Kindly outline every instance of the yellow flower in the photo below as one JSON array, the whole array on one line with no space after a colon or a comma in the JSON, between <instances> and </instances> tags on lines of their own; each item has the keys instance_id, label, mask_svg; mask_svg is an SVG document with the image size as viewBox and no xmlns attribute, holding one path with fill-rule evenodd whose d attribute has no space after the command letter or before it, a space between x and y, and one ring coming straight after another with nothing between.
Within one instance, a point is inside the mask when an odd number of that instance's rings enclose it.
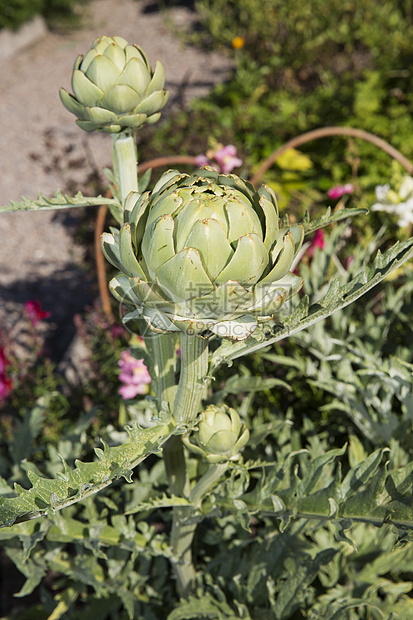
<instances>
[{"instance_id":1,"label":"yellow flower","mask_svg":"<svg viewBox=\"0 0 413 620\"><path fill-rule=\"evenodd\" d=\"M236 36L232 41L232 47L235 49L239 49L243 48L245 44L245 40L244 38L240 36Z\"/></svg>"}]
</instances>

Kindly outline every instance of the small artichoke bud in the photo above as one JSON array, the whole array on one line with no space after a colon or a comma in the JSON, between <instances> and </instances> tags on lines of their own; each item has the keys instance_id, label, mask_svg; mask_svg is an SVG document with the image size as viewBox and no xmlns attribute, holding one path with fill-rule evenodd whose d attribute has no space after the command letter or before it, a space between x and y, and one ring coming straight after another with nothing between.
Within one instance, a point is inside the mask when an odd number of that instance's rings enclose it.
<instances>
[{"instance_id":1,"label":"small artichoke bud","mask_svg":"<svg viewBox=\"0 0 413 620\"><path fill-rule=\"evenodd\" d=\"M103 36L96 39L85 56L79 55L75 63L72 78L73 96L61 87L59 92L62 103L71 112L77 116L77 124L88 132L96 130L111 133L117 133L131 128L136 129L145 124L152 124L159 119L161 110L167 102L168 92L164 90L164 70L159 60L153 73L148 60L142 49L136 45L130 45L124 38L117 36L111 37Z\"/></svg>"},{"instance_id":2,"label":"small artichoke bud","mask_svg":"<svg viewBox=\"0 0 413 620\"><path fill-rule=\"evenodd\" d=\"M102 235L102 249L108 260L122 272L111 281L110 287L117 300L135 307L150 329L156 332L181 331L190 334L213 333L219 337L241 340L251 335L261 321L269 321L283 304L301 288L303 280L290 271L303 240L303 229L301 225L284 226L279 217L275 194L269 186L263 186L256 192L251 184L232 174L221 174L206 166L190 175L170 171L164 174L150 193L129 196L125 206L126 222L120 231Z\"/></svg>"},{"instance_id":3,"label":"small artichoke bud","mask_svg":"<svg viewBox=\"0 0 413 620\"><path fill-rule=\"evenodd\" d=\"M240 457L240 452L249 440L249 431L241 421L239 415L235 410L224 405L219 408L213 405L209 405L202 413L199 425L198 442L198 447L186 440L185 443L188 448L196 453L201 454L211 463L218 463L230 460L238 460Z\"/></svg>"}]
</instances>

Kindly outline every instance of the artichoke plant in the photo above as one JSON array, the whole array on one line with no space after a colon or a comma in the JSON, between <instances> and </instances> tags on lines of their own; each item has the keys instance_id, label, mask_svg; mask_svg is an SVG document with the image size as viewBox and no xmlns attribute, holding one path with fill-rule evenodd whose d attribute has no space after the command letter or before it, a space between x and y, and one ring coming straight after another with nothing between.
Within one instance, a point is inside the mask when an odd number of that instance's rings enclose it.
<instances>
[{"instance_id":1,"label":"artichoke plant","mask_svg":"<svg viewBox=\"0 0 413 620\"><path fill-rule=\"evenodd\" d=\"M130 318L142 317L154 332L182 331L189 334L213 333L224 338L244 339L254 331L259 321L269 320L285 301L302 287L302 279L289 271L303 239L302 225L281 227L275 195L269 187L263 186L256 192L250 184L231 174L225 176L206 166L190 175L169 171L162 176L152 192L140 195L131 191L125 205L125 223L121 230L102 234L102 247L107 259L123 273L111 280L110 287L117 300L136 307Z\"/></svg>"},{"instance_id":2,"label":"artichoke plant","mask_svg":"<svg viewBox=\"0 0 413 620\"><path fill-rule=\"evenodd\" d=\"M193 452L202 456L210 463L218 463L230 460L238 460L240 457L240 451L245 446L249 439L249 431L241 421L237 412L232 408L223 405L219 408L214 405L210 405L201 413L197 439L198 445L191 443L188 438L184 438L185 445Z\"/></svg>"},{"instance_id":3,"label":"artichoke plant","mask_svg":"<svg viewBox=\"0 0 413 620\"><path fill-rule=\"evenodd\" d=\"M159 60L153 73L146 55L138 45L130 45L124 38L117 36L111 37L103 36L96 39L85 56L79 55L76 59L72 76L72 86L74 97L61 87L60 96L63 104L71 112L77 116L77 124L86 131L95 130L112 133L117 133L129 128L138 128L146 123L154 123L159 119L161 110L167 102L168 92L164 90L164 70Z\"/></svg>"}]
</instances>

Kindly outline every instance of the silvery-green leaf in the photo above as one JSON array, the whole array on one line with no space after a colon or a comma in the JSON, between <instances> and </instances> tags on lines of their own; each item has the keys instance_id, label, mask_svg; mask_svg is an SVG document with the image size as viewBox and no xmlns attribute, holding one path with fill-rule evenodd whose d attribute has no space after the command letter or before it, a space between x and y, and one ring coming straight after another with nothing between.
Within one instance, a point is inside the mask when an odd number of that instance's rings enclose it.
<instances>
[{"instance_id":1,"label":"silvery-green leaf","mask_svg":"<svg viewBox=\"0 0 413 620\"><path fill-rule=\"evenodd\" d=\"M103 449L96 448L96 460L87 462L75 461L75 466L71 469L64 460L62 470L54 479L47 478L29 470L28 475L32 487L26 489L16 484L7 496L0 497L0 527L9 527L16 523L55 513L55 511L80 501L109 486L113 481L122 477L131 482L132 469L166 442L176 430L176 421L169 416L164 416L158 425L143 429L134 424L126 428L129 436L127 441L118 446L110 447L103 441Z\"/></svg>"},{"instance_id":2,"label":"silvery-green leaf","mask_svg":"<svg viewBox=\"0 0 413 620\"><path fill-rule=\"evenodd\" d=\"M131 191L127 196L125 200L124 206L124 210L125 222L129 222L132 213L135 206L143 193L136 191ZM132 230L132 226L134 226L134 222L132 220L131 225L131 232Z\"/></svg>"},{"instance_id":3,"label":"silvery-green leaf","mask_svg":"<svg viewBox=\"0 0 413 620\"><path fill-rule=\"evenodd\" d=\"M123 271L121 259L120 257L119 246L112 234L104 232L101 236L101 245L103 253L107 260L114 266L121 271Z\"/></svg>"},{"instance_id":4,"label":"silvery-green leaf","mask_svg":"<svg viewBox=\"0 0 413 620\"><path fill-rule=\"evenodd\" d=\"M259 279L268 262L268 252L263 242L258 235L254 234L245 235L239 239L236 249L232 258L216 279L218 285L230 280L234 280L246 287L254 285Z\"/></svg>"},{"instance_id":5,"label":"silvery-green leaf","mask_svg":"<svg viewBox=\"0 0 413 620\"><path fill-rule=\"evenodd\" d=\"M245 309L249 312L252 312L260 317L271 316L274 312L278 311L284 302L287 294L286 289L279 286L277 281L277 288L268 291L262 296L259 295L255 296L254 303Z\"/></svg>"},{"instance_id":6,"label":"silvery-green leaf","mask_svg":"<svg viewBox=\"0 0 413 620\"><path fill-rule=\"evenodd\" d=\"M154 73L147 90L146 95L147 96L153 93L153 92L163 90L165 81L165 74L164 69L162 65L159 61L156 61L155 69Z\"/></svg>"},{"instance_id":7,"label":"silvery-green leaf","mask_svg":"<svg viewBox=\"0 0 413 620\"><path fill-rule=\"evenodd\" d=\"M7 212L52 209L57 209L73 207L98 206L105 204L117 209L121 208L119 201L114 198L107 198L102 196L94 197L85 197L79 192L73 197L63 194L59 190L52 198L48 198L41 194L38 195L37 199L30 199L24 196L21 202L11 201L9 206L0 207L0 212Z\"/></svg>"},{"instance_id":8,"label":"silvery-green leaf","mask_svg":"<svg viewBox=\"0 0 413 620\"><path fill-rule=\"evenodd\" d=\"M125 128L129 127L132 128L138 128L145 124L150 122L146 114L126 114L126 115L118 117L118 122L120 127Z\"/></svg>"},{"instance_id":9,"label":"silvery-green leaf","mask_svg":"<svg viewBox=\"0 0 413 620\"><path fill-rule=\"evenodd\" d=\"M326 297L311 305L308 304L308 298L304 298L295 311L278 325L274 334L266 336L261 328L245 343L232 345L224 343L212 354L211 372L222 363L256 351L302 330L331 315L334 311L342 308L353 302L376 285L405 262L413 257L413 238L405 242L397 243L382 255L379 251L371 267L366 266L357 276L337 289L333 281L334 296L327 292Z\"/></svg>"},{"instance_id":10,"label":"silvery-green leaf","mask_svg":"<svg viewBox=\"0 0 413 620\"><path fill-rule=\"evenodd\" d=\"M125 46L125 50L126 62L128 62L131 58L135 58L137 59L142 63L149 69L150 69L146 56L143 51L139 46L127 44L126 48Z\"/></svg>"},{"instance_id":11,"label":"silvery-green leaf","mask_svg":"<svg viewBox=\"0 0 413 620\"><path fill-rule=\"evenodd\" d=\"M75 69L81 68L82 72L86 72L90 64L98 54L96 48L92 47L86 54L83 58L83 56L78 56L74 68Z\"/></svg>"},{"instance_id":12,"label":"silvery-green leaf","mask_svg":"<svg viewBox=\"0 0 413 620\"><path fill-rule=\"evenodd\" d=\"M149 272L149 276L154 280L157 271L161 265L174 256L175 252L173 239L174 225L174 220L170 215L166 215L156 220L154 223L146 227L141 246L142 254L144 258Z\"/></svg>"},{"instance_id":13,"label":"silvery-green leaf","mask_svg":"<svg viewBox=\"0 0 413 620\"><path fill-rule=\"evenodd\" d=\"M188 236L186 243L187 246L196 249L199 253L206 272L210 279L214 281L230 260L234 253L220 224L216 219L204 219L196 222Z\"/></svg>"},{"instance_id":14,"label":"silvery-green leaf","mask_svg":"<svg viewBox=\"0 0 413 620\"><path fill-rule=\"evenodd\" d=\"M143 307L143 317L150 328L152 330L159 333L164 332L175 332L180 331L179 327L175 325L166 315L158 311L151 308Z\"/></svg>"},{"instance_id":15,"label":"silvery-green leaf","mask_svg":"<svg viewBox=\"0 0 413 620\"><path fill-rule=\"evenodd\" d=\"M138 93L142 99L145 95L150 81L150 74L144 64L133 56L127 63L122 73L117 80L117 84L124 84L129 86Z\"/></svg>"},{"instance_id":16,"label":"silvery-green leaf","mask_svg":"<svg viewBox=\"0 0 413 620\"><path fill-rule=\"evenodd\" d=\"M294 253L295 255L296 256L303 242L304 236L304 230L302 225L293 225L289 230L289 232L293 239L295 247Z\"/></svg>"},{"instance_id":17,"label":"silvery-green leaf","mask_svg":"<svg viewBox=\"0 0 413 620\"><path fill-rule=\"evenodd\" d=\"M235 313L241 314L253 303L254 297L253 293L247 290L236 281L227 281L209 294L189 301L189 306L196 317L203 318L218 319L234 315Z\"/></svg>"},{"instance_id":18,"label":"silvery-green leaf","mask_svg":"<svg viewBox=\"0 0 413 620\"><path fill-rule=\"evenodd\" d=\"M89 80L83 72L79 70L74 70L72 77L72 89L77 100L82 104L88 107L92 107L96 105L96 103L103 93L98 87Z\"/></svg>"},{"instance_id":19,"label":"silvery-green leaf","mask_svg":"<svg viewBox=\"0 0 413 620\"><path fill-rule=\"evenodd\" d=\"M152 192L151 208L148 214L147 226L151 226L157 219L164 216L168 214L172 214L179 208L182 203L182 199L177 192L170 192L157 203L154 203L153 196ZM176 248L177 252L178 250L177 246Z\"/></svg>"},{"instance_id":20,"label":"silvery-green leaf","mask_svg":"<svg viewBox=\"0 0 413 620\"><path fill-rule=\"evenodd\" d=\"M119 71L122 71L125 65L126 59L124 49L114 41L109 43L104 52L104 56L109 58Z\"/></svg>"},{"instance_id":21,"label":"silvery-green leaf","mask_svg":"<svg viewBox=\"0 0 413 620\"><path fill-rule=\"evenodd\" d=\"M138 278L130 278L130 286L132 287L133 293L137 298L140 305L157 310L161 312L174 313L175 309L175 305L172 303L165 300L154 290L150 284Z\"/></svg>"},{"instance_id":22,"label":"silvery-green leaf","mask_svg":"<svg viewBox=\"0 0 413 620\"><path fill-rule=\"evenodd\" d=\"M287 273L291 266L295 255L295 246L294 241L290 233L287 233L284 238L284 245L283 249L277 258L275 265L268 275L266 276L260 281L259 286L274 282L282 278Z\"/></svg>"},{"instance_id":23,"label":"silvery-green leaf","mask_svg":"<svg viewBox=\"0 0 413 620\"><path fill-rule=\"evenodd\" d=\"M252 316L247 314L232 320L219 322L209 328L213 333L222 338L227 338L239 341L243 340L250 336L255 330L257 326L257 320Z\"/></svg>"},{"instance_id":24,"label":"silvery-green leaf","mask_svg":"<svg viewBox=\"0 0 413 620\"><path fill-rule=\"evenodd\" d=\"M204 269L199 255L197 251L191 248L186 248L165 263L158 269L157 276L157 281L164 294L172 300L177 302L211 292L214 288Z\"/></svg>"},{"instance_id":25,"label":"silvery-green leaf","mask_svg":"<svg viewBox=\"0 0 413 620\"><path fill-rule=\"evenodd\" d=\"M117 117L115 113L109 110L103 108L97 107L85 107L83 113L81 117L82 120L88 120L94 123L101 124L110 124L117 123Z\"/></svg>"},{"instance_id":26,"label":"silvery-green leaf","mask_svg":"<svg viewBox=\"0 0 413 620\"><path fill-rule=\"evenodd\" d=\"M137 105L139 101L139 97L135 91L130 86L115 84L99 98L97 104L112 110L117 114L124 114L133 110ZM135 113L140 113L145 111L136 110Z\"/></svg>"},{"instance_id":27,"label":"silvery-green leaf","mask_svg":"<svg viewBox=\"0 0 413 620\"><path fill-rule=\"evenodd\" d=\"M261 224L257 213L253 210L252 205L248 205L244 198L242 201L238 200L225 200L225 208L228 218L229 223L228 236L229 243L233 243L245 235L255 233L262 241L263 237Z\"/></svg>"},{"instance_id":28,"label":"silvery-green leaf","mask_svg":"<svg viewBox=\"0 0 413 620\"><path fill-rule=\"evenodd\" d=\"M116 81L119 76L119 70L115 64L108 57L103 55L104 56L98 56L92 60L85 74L87 78L103 92L108 91Z\"/></svg>"},{"instance_id":29,"label":"silvery-green leaf","mask_svg":"<svg viewBox=\"0 0 413 620\"><path fill-rule=\"evenodd\" d=\"M180 199L184 204L183 208L179 210L178 214L175 218L175 240L177 253L188 246L187 241L188 237L197 221L201 221L207 219L216 219L220 224L223 229L225 234L227 234L227 218L222 204L213 204L209 196L203 199L198 196L191 200L191 192L189 192L187 197L182 190L177 193Z\"/></svg>"},{"instance_id":30,"label":"silvery-green leaf","mask_svg":"<svg viewBox=\"0 0 413 620\"><path fill-rule=\"evenodd\" d=\"M144 113L148 115L154 114L164 107L166 103L166 97L163 91L155 91L148 96L144 98L142 102L137 105L135 103L134 113Z\"/></svg>"},{"instance_id":31,"label":"silvery-green leaf","mask_svg":"<svg viewBox=\"0 0 413 620\"><path fill-rule=\"evenodd\" d=\"M136 257L132 246L132 242L130 225L127 222L120 231L119 238L119 253L122 269L126 274L133 277L137 276L145 281L146 275L143 270Z\"/></svg>"},{"instance_id":32,"label":"silvery-green leaf","mask_svg":"<svg viewBox=\"0 0 413 620\"><path fill-rule=\"evenodd\" d=\"M264 244L269 251L273 245L275 234L279 227L279 219L278 212L276 209L276 203L275 205L264 194L260 196L259 203L263 211L265 220L264 223L264 233L265 231L264 240ZM263 189L261 188L258 193Z\"/></svg>"},{"instance_id":33,"label":"silvery-green leaf","mask_svg":"<svg viewBox=\"0 0 413 620\"><path fill-rule=\"evenodd\" d=\"M77 119L76 123L79 127L85 131L90 132L95 131L101 129L98 124L94 122ZM116 124L109 125L105 125L105 131L115 133L119 132L121 130L121 126Z\"/></svg>"},{"instance_id":34,"label":"silvery-green leaf","mask_svg":"<svg viewBox=\"0 0 413 620\"><path fill-rule=\"evenodd\" d=\"M81 119L84 118L85 106L81 104L70 94L62 87L59 91L59 95L62 102L66 109Z\"/></svg>"},{"instance_id":35,"label":"silvery-green leaf","mask_svg":"<svg viewBox=\"0 0 413 620\"><path fill-rule=\"evenodd\" d=\"M161 114L159 111L158 113L148 116L145 122L147 124L153 124L158 121L161 116Z\"/></svg>"}]
</instances>

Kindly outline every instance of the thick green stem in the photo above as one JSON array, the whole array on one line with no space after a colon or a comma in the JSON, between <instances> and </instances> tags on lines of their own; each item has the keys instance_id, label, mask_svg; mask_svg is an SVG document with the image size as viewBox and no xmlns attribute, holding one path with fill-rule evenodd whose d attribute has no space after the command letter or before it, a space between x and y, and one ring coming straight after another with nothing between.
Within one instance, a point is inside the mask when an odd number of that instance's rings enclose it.
<instances>
[{"instance_id":1,"label":"thick green stem","mask_svg":"<svg viewBox=\"0 0 413 620\"><path fill-rule=\"evenodd\" d=\"M208 341L198 336L190 335L182 333L181 338L181 370L179 384L174 404L173 413L175 418L179 423L188 424L194 420L201 409L201 403L205 392L208 367Z\"/></svg>"},{"instance_id":2,"label":"thick green stem","mask_svg":"<svg viewBox=\"0 0 413 620\"><path fill-rule=\"evenodd\" d=\"M166 334L164 335L154 335L144 338L146 346L150 354L153 366L152 371L153 385L158 405L158 410L165 409L165 405L172 411L177 389L176 380L176 339L174 334ZM173 494L180 496L187 496L189 487L186 474L186 468L181 437L172 437L164 447L164 461L170 489Z\"/></svg>"},{"instance_id":3,"label":"thick green stem","mask_svg":"<svg viewBox=\"0 0 413 620\"><path fill-rule=\"evenodd\" d=\"M189 495L189 499L196 507L175 508L171 536L171 545L175 555L174 565L174 569L177 579L179 592L182 597L186 597L194 590L196 575L192 557L192 544L195 533L197 527L197 523L191 522L191 517L205 496L224 474L228 466L228 463L211 465L208 470L195 486Z\"/></svg>"},{"instance_id":4,"label":"thick green stem","mask_svg":"<svg viewBox=\"0 0 413 620\"><path fill-rule=\"evenodd\" d=\"M193 504L198 505L204 496L205 496L224 474L228 468L229 462L215 464L211 464L207 471L197 483L189 495L189 499Z\"/></svg>"},{"instance_id":5,"label":"thick green stem","mask_svg":"<svg viewBox=\"0 0 413 620\"><path fill-rule=\"evenodd\" d=\"M200 337L181 334L181 368L179 384L173 407L173 414L178 423L187 424L193 421L201 409L208 367L208 342ZM187 523L193 512L192 508L175 508L173 514L173 520L171 536L171 544L174 554L173 568L176 576L179 595L186 597L194 590L196 574L192 559L192 543L197 524ZM165 465L171 492L178 496L190 497L189 484L182 441L178 435L168 441L164 448Z\"/></svg>"},{"instance_id":6,"label":"thick green stem","mask_svg":"<svg viewBox=\"0 0 413 620\"><path fill-rule=\"evenodd\" d=\"M123 206L128 194L132 191L138 191L137 152L136 142L133 136L125 132L118 134L113 134L114 158L114 168L119 180L120 198Z\"/></svg>"}]
</instances>

